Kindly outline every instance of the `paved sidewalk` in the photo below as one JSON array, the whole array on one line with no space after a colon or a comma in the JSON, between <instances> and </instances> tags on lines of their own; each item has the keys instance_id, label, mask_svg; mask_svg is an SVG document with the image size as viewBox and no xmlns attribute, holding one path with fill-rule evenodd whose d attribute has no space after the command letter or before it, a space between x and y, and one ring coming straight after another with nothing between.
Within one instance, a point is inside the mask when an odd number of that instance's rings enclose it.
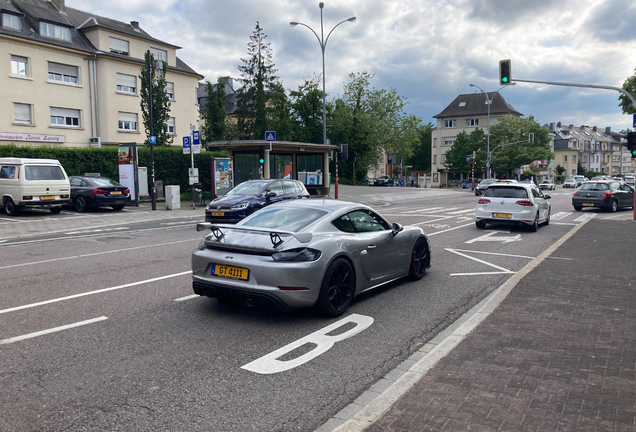
<instances>
[{"instance_id":1,"label":"paved sidewalk","mask_svg":"<svg viewBox=\"0 0 636 432\"><path fill-rule=\"evenodd\" d=\"M518 283L497 309L470 333L447 355L440 360L375 422L366 427L343 427L338 430L396 431L636 431L636 222L628 222L591 220Z\"/></svg>"}]
</instances>

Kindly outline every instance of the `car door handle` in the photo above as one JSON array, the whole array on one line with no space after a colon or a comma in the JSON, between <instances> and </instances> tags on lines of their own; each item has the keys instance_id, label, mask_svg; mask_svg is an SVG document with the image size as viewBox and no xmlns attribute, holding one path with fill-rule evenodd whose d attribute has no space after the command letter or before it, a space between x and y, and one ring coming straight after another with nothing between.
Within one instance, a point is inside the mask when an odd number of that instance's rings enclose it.
<instances>
[{"instance_id":1,"label":"car door handle","mask_svg":"<svg viewBox=\"0 0 636 432\"><path fill-rule=\"evenodd\" d=\"M377 247L374 245L369 245L368 244L367 249L374 249Z\"/></svg>"}]
</instances>

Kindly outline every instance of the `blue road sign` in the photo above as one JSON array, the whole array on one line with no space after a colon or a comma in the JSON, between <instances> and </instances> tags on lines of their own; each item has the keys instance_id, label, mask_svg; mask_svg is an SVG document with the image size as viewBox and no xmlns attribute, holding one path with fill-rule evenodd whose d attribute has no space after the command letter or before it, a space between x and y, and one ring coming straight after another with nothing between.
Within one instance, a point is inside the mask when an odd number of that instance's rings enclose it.
<instances>
[{"instance_id":1,"label":"blue road sign","mask_svg":"<svg viewBox=\"0 0 636 432\"><path fill-rule=\"evenodd\" d=\"M156 145L156 136L150 136L149 140L150 142L150 144Z\"/></svg>"},{"instance_id":2,"label":"blue road sign","mask_svg":"<svg viewBox=\"0 0 636 432\"><path fill-rule=\"evenodd\" d=\"M196 145L200 145L200 136L199 131L193 131L193 144Z\"/></svg>"},{"instance_id":3,"label":"blue road sign","mask_svg":"<svg viewBox=\"0 0 636 432\"><path fill-rule=\"evenodd\" d=\"M190 137L184 136L183 139L183 148L189 148L190 146Z\"/></svg>"},{"instance_id":4,"label":"blue road sign","mask_svg":"<svg viewBox=\"0 0 636 432\"><path fill-rule=\"evenodd\" d=\"M466 161L470 161L471 157L470 155L466 155Z\"/></svg>"},{"instance_id":5,"label":"blue road sign","mask_svg":"<svg viewBox=\"0 0 636 432\"><path fill-rule=\"evenodd\" d=\"M265 136L265 140L268 141L276 141L276 132L274 131L266 131Z\"/></svg>"},{"instance_id":6,"label":"blue road sign","mask_svg":"<svg viewBox=\"0 0 636 432\"><path fill-rule=\"evenodd\" d=\"M634 114L633 115L633 128L636 128L636 113Z\"/></svg>"}]
</instances>

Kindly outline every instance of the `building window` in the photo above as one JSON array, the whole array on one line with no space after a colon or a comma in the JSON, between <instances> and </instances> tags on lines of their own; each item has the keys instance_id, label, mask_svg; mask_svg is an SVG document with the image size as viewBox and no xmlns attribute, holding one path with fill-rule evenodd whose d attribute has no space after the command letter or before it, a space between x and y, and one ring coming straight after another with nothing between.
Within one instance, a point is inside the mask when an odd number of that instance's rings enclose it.
<instances>
[{"instance_id":1,"label":"building window","mask_svg":"<svg viewBox=\"0 0 636 432\"><path fill-rule=\"evenodd\" d=\"M121 131L138 131L138 114L134 113L118 112L118 129Z\"/></svg>"},{"instance_id":2,"label":"building window","mask_svg":"<svg viewBox=\"0 0 636 432\"><path fill-rule=\"evenodd\" d=\"M612 168L612 172L614 173L618 172L618 168L617 166L613 166Z\"/></svg>"},{"instance_id":3,"label":"building window","mask_svg":"<svg viewBox=\"0 0 636 432\"><path fill-rule=\"evenodd\" d=\"M564 156L564 162L567 162L567 156Z\"/></svg>"},{"instance_id":4,"label":"building window","mask_svg":"<svg viewBox=\"0 0 636 432\"><path fill-rule=\"evenodd\" d=\"M586 163L587 161L587 156L583 155L582 157L581 155L581 161L582 163Z\"/></svg>"},{"instance_id":5,"label":"building window","mask_svg":"<svg viewBox=\"0 0 636 432\"><path fill-rule=\"evenodd\" d=\"M599 163L599 155L597 155L596 158L596 163Z\"/></svg>"},{"instance_id":6,"label":"building window","mask_svg":"<svg viewBox=\"0 0 636 432\"><path fill-rule=\"evenodd\" d=\"M576 156L572 156L572 163L575 164L576 162Z\"/></svg>"},{"instance_id":7,"label":"building window","mask_svg":"<svg viewBox=\"0 0 636 432\"><path fill-rule=\"evenodd\" d=\"M14 15L10 14L4 13L2 15L2 26L6 28L11 28L16 30L20 30L21 29L20 20L19 16Z\"/></svg>"},{"instance_id":8,"label":"building window","mask_svg":"<svg viewBox=\"0 0 636 432\"><path fill-rule=\"evenodd\" d=\"M437 155L433 155L433 163L436 164L437 162Z\"/></svg>"},{"instance_id":9,"label":"building window","mask_svg":"<svg viewBox=\"0 0 636 432\"><path fill-rule=\"evenodd\" d=\"M454 145L455 141L455 139L453 138L448 138L450 139L445 139L445 144L446 146L450 146Z\"/></svg>"},{"instance_id":10,"label":"building window","mask_svg":"<svg viewBox=\"0 0 636 432\"><path fill-rule=\"evenodd\" d=\"M165 88L166 94L169 100L173 101L174 99L174 84L171 82L167 82Z\"/></svg>"},{"instance_id":11,"label":"building window","mask_svg":"<svg viewBox=\"0 0 636 432\"><path fill-rule=\"evenodd\" d=\"M437 145L437 138L433 138L433 147L436 147Z\"/></svg>"},{"instance_id":12,"label":"building window","mask_svg":"<svg viewBox=\"0 0 636 432\"><path fill-rule=\"evenodd\" d=\"M71 29L69 28L43 22L40 22L40 35L64 40L71 41Z\"/></svg>"},{"instance_id":13,"label":"building window","mask_svg":"<svg viewBox=\"0 0 636 432\"><path fill-rule=\"evenodd\" d=\"M576 175L576 169L572 169L572 175Z\"/></svg>"},{"instance_id":14,"label":"building window","mask_svg":"<svg viewBox=\"0 0 636 432\"><path fill-rule=\"evenodd\" d=\"M463 101L459 103L459 107L464 107L466 106L466 102L464 101Z\"/></svg>"},{"instance_id":15,"label":"building window","mask_svg":"<svg viewBox=\"0 0 636 432\"><path fill-rule=\"evenodd\" d=\"M24 124L28 125L32 124L31 106L30 104L14 103L14 123L20 124Z\"/></svg>"},{"instance_id":16,"label":"building window","mask_svg":"<svg viewBox=\"0 0 636 432\"><path fill-rule=\"evenodd\" d=\"M11 75L17 76L28 77L28 58L24 57L12 55L11 58Z\"/></svg>"},{"instance_id":17,"label":"building window","mask_svg":"<svg viewBox=\"0 0 636 432\"><path fill-rule=\"evenodd\" d=\"M150 48L150 51L153 56L155 61L158 60L162 61L167 62L167 51L154 48Z\"/></svg>"},{"instance_id":18,"label":"building window","mask_svg":"<svg viewBox=\"0 0 636 432\"><path fill-rule=\"evenodd\" d=\"M620 155L613 155L612 157L612 161L620 161Z\"/></svg>"},{"instance_id":19,"label":"building window","mask_svg":"<svg viewBox=\"0 0 636 432\"><path fill-rule=\"evenodd\" d=\"M78 67L74 66L56 63L52 62L48 62L48 77L50 81L53 81L71 84L78 84Z\"/></svg>"},{"instance_id":20,"label":"building window","mask_svg":"<svg viewBox=\"0 0 636 432\"><path fill-rule=\"evenodd\" d=\"M136 76L128 75L117 73L117 91L120 92L132 94L136 94Z\"/></svg>"},{"instance_id":21,"label":"building window","mask_svg":"<svg viewBox=\"0 0 636 432\"><path fill-rule=\"evenodd\" d=\"M167 134L174 135L175 133L175 119L174 117L170 117L166 124L166 130Z\"/></svg>"},{"instance_id":22,"label":"building window","mask_svg":"<svg viewBox=\"0 0 636 432\"><path fill-rule=\"evenodd\" d=\"M446 157L445 154L441 154L443 155L440 155L440 163L444 163L446 161Z\"/></svg>"},{"instance_id":23,"label":"building window","mask_svg":"<svg viewBox=\"0 0 636 432\"><path fill-rule=\"evenodd\" d=\"M51 125L55 126L80 127L80 112L79 110L59 108L51 108Z\"/></svg>"},{"instance_id":24,"label":"building window","mask_svg":"<svg viewBox=\"0 0 636 432\"><path fill-rule=\"evenodd\" d=\"M122 55L129 56L129 42L127 41L111 37L109 37L109 44L110 52Z\"/></svg>"},{"instance_id":25,"label":"building window","mask_svg":"<svg viewBox=\"0 0 636 432\"><path fill-rule=\"evenodd\" d=\"M466 127L471 127L478 126L479 124L477 117L472 119L466 119Z\"/></svg>"},{"instance_id":26,"label":"building window","mask_svg":"<svg viewBox=\"0 0 636 432\"><path fill-rule=\"evenodd\" d=\"M456 126L456 120L445 120L445 128L455 128Z\"/></svg>"}]
</instances>

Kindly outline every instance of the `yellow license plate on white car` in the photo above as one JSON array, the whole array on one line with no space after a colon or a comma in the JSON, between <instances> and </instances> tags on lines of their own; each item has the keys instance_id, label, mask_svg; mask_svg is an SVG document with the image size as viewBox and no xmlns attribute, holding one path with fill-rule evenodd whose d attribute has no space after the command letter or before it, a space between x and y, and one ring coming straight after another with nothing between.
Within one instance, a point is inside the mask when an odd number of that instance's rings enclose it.
<instances>
[{"instance_id":1,"label":"yellow license plate on white car","mask_svg":"<svg viewBox=\"0 0 636 432\"><path fill-rule=\"evenodd\" d=\"M249 270L244 268L239 268L235 267L213 264L211 266L211 274L218 276L236 279L247 280L249 276Z\"/></svg>"},{"instance_id":2,"label":"yellow license plate on white car","mask_svg":"<svg viewBox=\"0 0 636 432\"><path fill-rule=\"evenodd\" d=\"M510 219L512 215L508 213L494 213L493 212L492 217L497 218L505 218Z\"/></svg>"},{"instance_id":3,"label":"yellow license plate on white car","mask_svg":"<svg viewBox=\"0 0 636 432\"><path fill-rule=\"evenodd\" d=\"M42 195L41 200L54 200L55 198L55 196L43 196Z\"/></svg>"}]
</instances>

